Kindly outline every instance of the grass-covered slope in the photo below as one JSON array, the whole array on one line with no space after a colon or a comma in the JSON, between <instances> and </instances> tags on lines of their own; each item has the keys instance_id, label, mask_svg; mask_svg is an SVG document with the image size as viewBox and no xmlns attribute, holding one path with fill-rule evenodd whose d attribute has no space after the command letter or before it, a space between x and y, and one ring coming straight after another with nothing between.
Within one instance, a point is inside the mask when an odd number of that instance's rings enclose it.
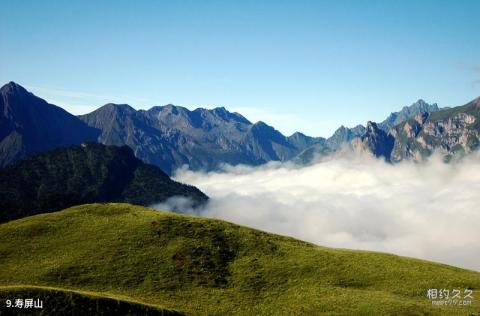
<instances>
[{"instance_id":1,"label":"grass-covered slope","mask_svg":"<svg viewBox=\"0 0 480 316\"><path fill-rule=\"evenodd\" d=\"M54 213L38 215L6 223L0 225L0 286L23 285L48 286L79 291L92 291L108 297L118 297L191 314L291 315L298 314L363 315L391 314L407 315L467 315L480 310L477 291L480 287L480 273L420 260L379 253L324 248L290 238L274 235L216 220L155 211L126 204L94 204L80 206ZM425 295L429 288L444 289L474 289L473 307L433 307Z\"/></svg>"},{"instance_id":2,"label":"grass-covered slope","mask_svg":"<svg viewBox=\"0 0 480 316\"><path fill-rule=\"evenodd\" d=\"M43 315L53 316L76 315L103 315L107 316L129 315L134 316L138 315L155 316L169 316L184 315L173 310L164 309L157 306L147 305L116 297L101 296L94 292L74 291L48 287L22 286L0 286L0 300L3 304L0 308L0 315L4 316L9 315L21 316L22 315ZM41 300L42 302L42 308L19 308L13 307L15 298ZM6 307L7 300L10 300L11 304L10 308Z\"/></svg>"},{"instance_id":3,"label":"grass-covered slope","mask_svg":"<svg viewBox=\"0 0 480 316\"><path fill-rule=\"evenodd\" d=\"M44 212L61 210L74 205L98 202L126 202L139 205L148 205L161 202L172 196L183 196L191 198L193 202L199 204L207 200L207 196L195 187L179 183L172 180L161 170L157 167L146 164L137 158L129 147L106 146L101 144L89 142L65 148L60 148L31 157L0 170L0 222L6 221Z\"/></svg>"}]
</instances>

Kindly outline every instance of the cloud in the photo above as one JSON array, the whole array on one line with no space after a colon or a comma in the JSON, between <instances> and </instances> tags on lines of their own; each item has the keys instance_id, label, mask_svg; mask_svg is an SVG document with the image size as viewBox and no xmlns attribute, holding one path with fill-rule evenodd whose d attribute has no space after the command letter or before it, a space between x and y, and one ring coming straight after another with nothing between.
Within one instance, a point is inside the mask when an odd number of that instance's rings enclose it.
<instances>
[{"instance_id":1,"label":"cloud","mask_svg":"<svg viewBox=\"0 0 480 316\"><path fill-rule=\"evenodd\" d=\"M165 210L176 212L180 212L185 214L196 215L200 215L199 210L194 208L196 204L194 200L188 197L182 196L174 196L169 198L165 201L161 203L156 204L149 206L156 209Z\"/></svg>"},{"instance_id":2,"label":"cloud","mask_svg":"<svg viewBox=\"0 0 480 316\"><path fill-rule=\"evenodd\" d=\"M470 71L480 73L480 65L467 63L458 63L459 67L468 71Z\"/></svg>"},{"instance_id":3,"label":"cloud","mask_svg":"<svg viewBox=\"0 0 480 316\"><path fill-rule=\"evenodd\" d=\"M394 166L373 158L357 157L338 157L320 162L312 166L300 167L290 164L271 163L260 167L227 167L221 172L204 173L180 169L175 176L178 181L195 185L211 197L210 204L201 212L202 216L217 218L267 231L290 236L325 246L379 251L432 260L472 269L480 270L480 209L478 205L480 198L480 155L473 155L460 162L444 164L439 156L434 156L426 163L403 162ZM166 209L172 205L162 205Z\"/></svg>"}]
</instances>

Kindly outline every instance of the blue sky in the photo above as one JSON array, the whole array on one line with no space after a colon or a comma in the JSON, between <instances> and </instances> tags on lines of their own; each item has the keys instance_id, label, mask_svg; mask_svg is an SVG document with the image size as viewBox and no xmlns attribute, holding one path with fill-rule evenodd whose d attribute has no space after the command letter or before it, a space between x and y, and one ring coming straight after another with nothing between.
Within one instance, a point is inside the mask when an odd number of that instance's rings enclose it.
<instances>
[{"instance_id":1,"label":"blue sky","mask_svg":"<svg viewBox=\"0 0 480 316\"><path fill-rule=\"evenodd\" d=\"M224 106L228 109L240 112L253 121L263 120L287 134L297 130L315 136L328 136L340 125L353 126L371 120L381 121L390 113L421 98L445 106L461 105L480 95L480 18L480 1L234 1L0 1L2 10L0 21L0 83L15 81L42 97L76 114L86 113L108 102L128 103L138 109L170 103L190 108Z\"/></svg>"}]
</instances>

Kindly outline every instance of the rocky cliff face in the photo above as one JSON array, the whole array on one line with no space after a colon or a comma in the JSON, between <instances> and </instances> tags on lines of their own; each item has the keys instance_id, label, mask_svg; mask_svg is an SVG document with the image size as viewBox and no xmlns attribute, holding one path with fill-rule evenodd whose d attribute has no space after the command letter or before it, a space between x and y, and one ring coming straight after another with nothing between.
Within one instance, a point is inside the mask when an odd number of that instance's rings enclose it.
<instances>
[{"instance_id":1,"label":"rocky cliff face","mask_svg":"<svg viewBox=\"0 0 480 316\"><path fill-rule=\"evenodd\" d=\"M392 152L392 161L400 161L404 159L412 159L419 160L429 155L434 151L438 151L444 154L448 159L452 156L471 152L478 148L480 136L480 97L464 106L448 109L430 114L423 113L418 115L414 118L395 127L390 132L395 138L395 145Z\"/></svg>"},{"instance_id":2,"label":"rocky cliff face","mask_svg":"<svg viewBox=\"0 0 480 316\"><path fill-rule=\"evenodd\" d=\"M393 127L388 132L380 131L377 125L372 123L368 124L366 133L359 139L353 141L352 145L357 151L368 152L378 157L383 157L390 162L398 162L406 159L421 160L430 155L435 151L442 153L447 160L455 156L466 154L478 149L480 141L480 97L463 106L436 111L432 113L423 112L416 115L412 118Z\"/></svg>"},{"instance_id":3,"label":"rocky cliff face","mask_svg":"<svg viewBox=\"0 0 480 316\"><path fill-rule=\"evenodd\" d=\"M418 101L409 106L403 107L401 111L392 113L382 122L378 124L380 128L387 132L392 128L399 124L412 118L421 113L430 113L435 112L440 110L436 103L430 104L421 99L418 100Z\"/></svg>"},{"instance_id":4,"label":"rocky cliff face","mask_svg":"<svg viewBox=\"0 0 480 316\"><path fill-rule=\"evenodd\" d=\"M358 138L354 139L352 145L355 151L365 153L370 153L377 157L382 157L386 159L384 160L390 161L390 156L394 145L395 139L391 134L387 133L378 127L376 123L368 121L365 134Z\"/></svg>"},{"instance_id":5,"label":"rocky cliff face","mask_svg":"<svg viewBox=\"0 0 480 316\"><path fill-rule=\"evenodd\" d=\"M387 142L391 141L390 137L387 137L391 128L412 118L419 114L435 112L439 110L438 104L430 104L421 99L411 105L403 107L400 111L391 113L384 121L375 125L374 128L370 122L370 130L361 125L350 128L342 126L336 130L332 136L326 139L324 143L316 143L305 149L292 160L302 164L307 164L315 161L315 158L325 156L339 150L344 146L354 145L354 150L362 152L367 152L375 156L380 156L385 157L390 161L390 153L388 153L391 143L387 144L384 147L380 144L383 137ZM380 151L372 152L375 148ZM378 129L384 132L382 135ZM359 139L364 136L363 140Z\"/></svg>"}]
</instances>

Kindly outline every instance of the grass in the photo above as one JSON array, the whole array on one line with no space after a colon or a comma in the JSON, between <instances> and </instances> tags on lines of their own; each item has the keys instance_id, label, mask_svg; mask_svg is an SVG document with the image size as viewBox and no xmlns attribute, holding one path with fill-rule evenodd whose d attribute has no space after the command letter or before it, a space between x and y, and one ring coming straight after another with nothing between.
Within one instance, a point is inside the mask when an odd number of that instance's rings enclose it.
<instances>
[{"instance_id":1,"label":"grass","mask_svg":"<svg viewBox=\"0 0 480 316\"><path fill-rule=\"evenodd\" d=\"M169 316L184 315L175 311L164 309L158 306L154 306L143 304L126 299L121 299L117 297L104 296L94 292L76 291L50 287L26 286L0 286L0 301L4 304L8 299L13 306L16 299L38 299L42 300L43 308L7 308L3 306L0 309L0 315L31 315L35 313L37 315L60 316L67 315L128 315Z\"/></svg>"},{"instance_id":2,"label":"grass","mask_svg":"<svg viewBox=\"0 0 480 316\"><path fill-rule=\"evenodd\" d=\"M396 315L466 315L480 311L477 294L480 284L480 273L426 261L380 253L327 248L221 221L157 211L126 204L93 204L74 207L63 211L29 217L0 225L0 286L33 286L61 288L69 291L94 292L101 296L155 306L192 315ZM473 307L445 307L433 306L425 294L429 288L442 289L474 289Z\"/></svg>"}]
</instances>

